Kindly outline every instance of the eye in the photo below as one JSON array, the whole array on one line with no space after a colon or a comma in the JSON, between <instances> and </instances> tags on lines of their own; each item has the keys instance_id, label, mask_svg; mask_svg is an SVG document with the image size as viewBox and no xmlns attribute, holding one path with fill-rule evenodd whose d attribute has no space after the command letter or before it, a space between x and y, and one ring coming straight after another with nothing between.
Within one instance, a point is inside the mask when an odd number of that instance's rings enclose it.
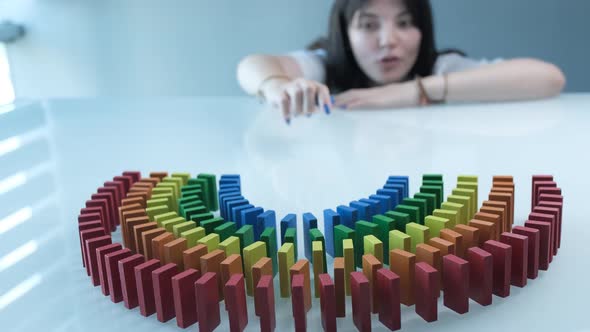
<instances>
[{"instance_id":1,"label":"eye","mask_svg":"<svg viewBox=\"0 0 590 332\"><path fill-rule=\"evenodd\" d=\"M365 21L360 23L360 28L364 30L373 31L377 29L378 27L378 23L373 21Z\"/></svg>"},{"instance_id":2,"label":"eye","mask_svg":"<svg viewBox=\"0 0 590 332\"><path fill-rule=\"evenodd\" d=\"M403 18L398 21L398 26L401 28L408 28L413 27L413 23L411 18Z\"/></svg>"}]
</instances>

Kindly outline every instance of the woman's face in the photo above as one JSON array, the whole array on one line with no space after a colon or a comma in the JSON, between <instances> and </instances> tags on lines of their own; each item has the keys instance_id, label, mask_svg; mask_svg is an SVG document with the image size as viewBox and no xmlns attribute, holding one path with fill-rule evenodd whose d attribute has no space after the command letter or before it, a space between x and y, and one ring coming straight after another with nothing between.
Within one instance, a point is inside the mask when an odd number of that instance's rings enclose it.
<instances>
[{"instance_id":1,"label":"woman's face","mask_svg":"<svg viewBox=\"0 0 590 332\"><path fill-rule=\"evenodd\" d=\"M402 81L407 75L415 64L419 52L422 36L421 32L414 24L413 19L407 9L403 0L370 0L366 5L355 13L348 29L348 34L352 50L356 61L365 74L375 83L379 85Z\"/></svg>"}]
</instances>

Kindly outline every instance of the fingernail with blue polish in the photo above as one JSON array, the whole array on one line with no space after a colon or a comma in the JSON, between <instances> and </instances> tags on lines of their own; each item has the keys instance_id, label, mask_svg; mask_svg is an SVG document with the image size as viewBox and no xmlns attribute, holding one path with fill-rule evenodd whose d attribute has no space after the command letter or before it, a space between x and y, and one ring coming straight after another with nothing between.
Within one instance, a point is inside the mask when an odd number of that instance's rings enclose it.
<instances>
[{"instance_id":1,"label":"fingernail with blue polish","mask_svg":"<svg viewBox=\"0 0 590 332\"><path fill-rule=\"evenodd\" d=\"M329 115L330 113L330 109L329 105L325 104L324 103L324 107L325 113Z\"/></svg>"},{"instance_id":2,"label":"fingernail with blue polish","mask_svg":"<svg viewBox=\"0 0 590 332\"><path fill-rule=\"evenodd\" d=\"M335 103L335 99L334 96L330 96L331 100L331 103L334 104Z\"/></svg>"}]
</instances>

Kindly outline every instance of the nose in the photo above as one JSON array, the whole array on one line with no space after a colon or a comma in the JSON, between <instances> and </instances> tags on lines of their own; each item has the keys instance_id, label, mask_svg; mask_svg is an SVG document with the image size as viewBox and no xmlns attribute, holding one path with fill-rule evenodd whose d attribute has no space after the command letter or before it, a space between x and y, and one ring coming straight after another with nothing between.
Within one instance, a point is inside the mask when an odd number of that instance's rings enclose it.
<instances>
[{"instance_id":1,"label":"nose","mask_svg":"<svg viewBox=\"0 0 590 332\"><path fill-rule=\"evenodd\" d=\"M397 29L392 26L394 25L388 25L382 29L380 39L380 46L383 47L395 47L399 42L399 35Z\"/></svg>"}]
</instances>

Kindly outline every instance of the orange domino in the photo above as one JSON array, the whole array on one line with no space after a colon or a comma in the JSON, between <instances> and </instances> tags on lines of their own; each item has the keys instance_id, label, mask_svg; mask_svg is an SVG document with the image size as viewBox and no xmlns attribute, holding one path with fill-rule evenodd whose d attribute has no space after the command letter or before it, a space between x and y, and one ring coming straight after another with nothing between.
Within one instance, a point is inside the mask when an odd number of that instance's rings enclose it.
<instances>
[{"instance_id":1,"label":"orange domino","mask_svg":"<svg viewBox=\"0 0 590 332\"><path fill-rule=\"evenodd\" d=\"M369 287L371 295L371 307L372 313L379 313L379 296L377 292L377 282L376 284L377 271L382 268L382 264L374 255L370 254L362 255L362 262L363 272L366 277L369 281Z\"/></svg>"},{"instance_id":2,"label":"orange domino","mask_svg":"<svg viewBox=\"0 0 590 332\"><path fill-rule=\"evenodd\" d=\"M345 309L345 282L344 261L344 257L335 257L333 265L334 269L334 282L335 290L336 312L336 317L345 317L346 310Z\"/></svg>"},{"instance_id":3,"label":"orange domino","mask_svg":"<svg viewBox=\"0 0 590 332\"><path fill-rule=\"evenodd\" d=\"M478 229L479 231L479 241L477 245L477 246L482 247L485 242L489 240L493 240L494 232L495 232L495 228L493 223L479 220L472 219L468 224L470 226Z\"/></svg>"},{"instance_id":4,"label":"orange domino","mask_svg":"<svg viewBox=\"0 0 590 332\"><path fill-rule=\"evenodd\" d=\"M442 271L442 258L441 251L437 248L427 244L418 244L416 247L416 263L420 263L422 262L426 263L438 271L439 285L442 278L440 271Z\"/></svg>"},{"instance_id":5,"label":"orange domino","mask_svg":"<svg viewBox=\"0 0 590 332\"><path fill-rule=\"evenodd\" d=\"M207 254L207 246L203 244L200 244L188 249L183 252L183 264L186 269L190 268L201 271L202 273L200 261L201 257Z\"/></svg>"},{"instance_id":6,"label":"orange domino","mask_svg":"<svg viewBox=\"0 0 590 332\"><path fill-rule=\"evenodd\" d=\"M498 216L499 220L498 224L496 225L496 229L500 235L501 233L502 225L506 224L505 223L505 210L501 208L498 207L488 206L483 205L480 209L480 213L483 213ZM479 219L476 214L475 220L476 219L487 221L491 221L492 220L487 220L480 218Z\"/></svg>"},{"instance_id":7,"label":"orange domino","mask_svg":"<svg viewBox=\"0 0 590 332\"><path fill-rule=\"evenodd\" d=\"M440 232L440 238L444 240L448 241L454 244L455 248L455 254L459 257L464 257L465 255L465 248L463 242L463 236L459 233L450 229L442 229Z\"/></svg>"},{"instance_id":8,"label":"orange domino","mask_svg":"<svg viewBox=\"0 0 590 332\"><path fill-rule=\"evenodd\" d=\"M252 267L252 275L253 285L258 285L259 281L262 276L267 275L273 276L272 259L267 257L261 257Z\"/></svg>"},{"instance_id":9,"label":"orange domino","mask_svg":"<svg viewBox=\"0 0 590 332\"><path fill-rule=\"evenodd\" d=\"M135 241L135 249L136 247L138 253L145 255L143 241L143 233L150 230L157 229L158 227L157 223L153 222L152 223L148 222L148 223L141 224L134 227L133 226L133 230Z\"/></svg>"},{"instance_id":10,"label":"orange domino","mask_svg":"<svg viewBox=\"0 0 590 332\"><path fill-rule=\"evenodd\" d=\"M149 218L145 215L139 217L127 218L126 222L127 232L127 241L128 239L127 247L133 251L133 252L138 253L139 251L137 247L136 246L136 241L135 236L134 227L137 226L144 224L149 223Z\"/></svg>"},{"instance_id":11,"label":"orange domino","mask_svg":"<svg viewBox=\"0 0 590 332\"><path fill-rule=\"evenodd\" d=\"M482 207L489 207L501 209L503 211L502 216L501 231L502 232L506 231L505 228L506 226L509 222L509 216L508 203L507 203L503 201L487 200L482 203Z\"/></svg>"},{"instance_id":12,"label":"orange domino","mask_svg":"<svg viewBox=\"0 0 590 332\"><path fill-rule=\"evenodd\" d=\"M155 228L155 229L144 231L141 235L142 240L143 244L143 253L147 260L153 259L154 257L152 249L153 248L152 244L152 240L157 237L165 233L166 232L164 228Z\"/></svg>"},{"instance_id":13,"label":"orange domino","mask_svg":"<svg viewBox=\"0 0 590 332\"><path fill-rule=\"evenodd\" d=\"M409 252L398 249L394 249L390 251L390 270L395 273L400 277L401 303L407 306L415 305L414 291L416 255Z\"/></svg>"},{"instance_id":14,"label":"orange domino","mask_svg":"<svg viewBox=\"0 0 590 332\"><path fill-rule=\"evenodd\" d=\"M153 258L163 261L164 255L164 245L169 242L170 242L176 239L175 238L172 233L168 232L165 232L152 239L151 243L152 247L152 252Z\"/></svg>"},{"instance_id":15,"label":"orange domino","mask_svg":"<svg viewBox=\"0 0 590 332\"><path fill-rule=\"evenodd\" d=\"M311 298L310 275L310 270L309 261L305 259L301 259L291 266L289 270L290 274L290 279L293 279L293 276L299 274L303 275L304 279L304 299L305 311L308 312L311 308L312 303L311 302Z\"/></svg>"},{"instance_id":16,"label":"orange domino","mask_svg":"<svg viewBox=\"0 0 590 332\"><path fill-rule=\"evenodd\" d=\"M200 258L200 264L202 276L203 275L209 272L211 272L218 274L217 282L218 284L219 300L223 300L223 286L221 278L219 277L221 273L221 262L226 258L224 250L216 249Z\"/></svg>"},{"instance_id":17,"label":"orange domino","mask_svg":"<svg viewBox=\"0 0 590 332\"><path fill-rule=\"evenodd\" d=\"M497 240L499 240L500 234L500 227L502 220L501 220L499 215L495 214L486 213L481 211L477 213L476 213L473 219L489 222L493 223L494 224L493 237L492 239Z\"/></svg>"},{"instance_id":18,"label":"orange domino","mask_svg":"<svg viewBox=\"0 0 590 332\"><path fill-rule=\"evenodd\" d=\"M479 243L479 229L477 228L461 224L456 226L452 229L456 232L462 235L463 239L463 243L465 251L464 250L465 256L468 249L472 247L478 247Z\"/></svg>"},{"instance_id":19,"label":"orange domino","mask_svg":"<svg viewBox=\"0 0 590 332\"><path fill-rule=\"evenodd\" d=\"M184 238L179 238L164 244L164 264L172 263L176 264L181 272L184 270L183 257L183 253L187 248L187 240Z\"/></svg>"}]
</instances>

